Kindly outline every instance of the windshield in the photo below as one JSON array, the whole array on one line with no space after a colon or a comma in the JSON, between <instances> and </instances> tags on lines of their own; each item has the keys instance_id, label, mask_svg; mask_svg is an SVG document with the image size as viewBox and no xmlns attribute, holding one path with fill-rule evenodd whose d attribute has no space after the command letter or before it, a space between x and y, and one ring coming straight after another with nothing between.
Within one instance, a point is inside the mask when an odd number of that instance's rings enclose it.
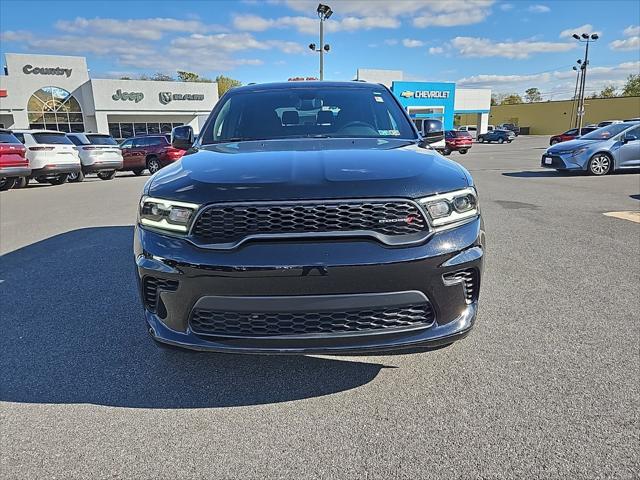
<instances>
[{"instance_id":1,"label":"windshield","mask_svg":"<svg viewBox=\"0 0 640 480\"><path fill-rule=\"evenodd\" d=\"M89 140L90 144L97 145L117 145L117 143L111 136L107 135L87 135L87 139Z\"/></svg>"},{"instance_id":2,"label":"windshield","mask_svg":"<svg viewBox=\"0 0 640 480\"><path fill-rule=\"evenodd\" d=\"M244 91L230 94L200 137L203 145L207 144L234 141L314 137L327 138L399 138L415 140L416 135L403 111L389 91L384 88L342 87L309 87L266 89L262 91Z\"/></svg>"},{"instance_id":3,"label":"windshield","mask_svg":"<svg viewBox=\"0 0 640 480\"><path fill-rule=\"evenodd\" d=\"M619 123L600 128L581 137L581 140L606 140L616 135L630 127L630 125L622 123Z\"/></svg>"}]
</instances>

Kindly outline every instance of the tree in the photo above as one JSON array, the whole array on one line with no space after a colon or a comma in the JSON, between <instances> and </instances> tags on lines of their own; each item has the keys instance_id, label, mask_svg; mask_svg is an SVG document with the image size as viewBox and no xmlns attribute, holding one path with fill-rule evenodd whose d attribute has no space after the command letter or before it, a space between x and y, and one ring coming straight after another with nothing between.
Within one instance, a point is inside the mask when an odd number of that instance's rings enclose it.
<instances>
[{"instance_id":1,"label":"tree","mask_svg":"<svg viewBox=\"0 0 640 480\"><path fill-rule=\"evenodd\" d=\"M640 74L632 74L628 76L622 92L622 96L640 96Z\"/></svg>"},{"instance_id":2,"label":"tree","mask_svg":"<svg viewBox=\"0 0 640 480\"><path fill-rule=\"evenodd\" d=\"M527 103L540 102L542 101L542 96L538 88L534 87L530 88L525 91L525 98L527 102Z\"/></svg>"},{"instance_id":3,"label":"tree","mask_svg":"<svg viewBox=\"0 0 640 480\"><path fill-rule=\"evenodd\" d=\"M175 81L175 79L169 75L160 72L156 72L150 79L154 81Z\"/></svg>"},{"instance_id":4,"label":"tree","mask_svg":"<svg viewBox=\"0 0 640 480\"><path fill-rule=\"evenodd\" d=\"M121 75L120 80L131 80L133 79L129 76L122 76Z\"/></svg>"},{"instance_id":5,"label":"tree","mask_svg":"<svg viewBox=\"0 0 640 480\"><path fill-rule=\"evenodd\" d=\"M177 72L178 80L184 82L194 82L209 83L213 82L210 79L203 77L196 73L178 70Z\"/></svg>"},{"instance_id":6,"label":"tree","mask_svg":"<svg viewBox=\"0 0 640 480\"><path fill-rule=\"evenodd\" d=\"M523 103L523 101L519 94L511 94L504 97L501 102L501 105L510 105Z\"/></svg>"},{"instance_id":7,"label":"tree","mask_svg":"<svg viewBox=\"0 0 640 480\"><path fill-rule=\"evenodd\" d=\"M597 95L597 97L602 98L612 98L617 96L616 89L612 84L608 84L610 85L605 86L601 92Z\"/></svg>"},{"instance_id":8,"label":"tree","mask_svg":"<svg viewBox=\"0 0 640 480\"><path fill-rule=\"evenodd\" d=\"M240 81L223 75L219 75L215 78L215 82L218 84L218 93L220 96L230 89L234 87L242 85Z\"/></svg>"}]
</instances>

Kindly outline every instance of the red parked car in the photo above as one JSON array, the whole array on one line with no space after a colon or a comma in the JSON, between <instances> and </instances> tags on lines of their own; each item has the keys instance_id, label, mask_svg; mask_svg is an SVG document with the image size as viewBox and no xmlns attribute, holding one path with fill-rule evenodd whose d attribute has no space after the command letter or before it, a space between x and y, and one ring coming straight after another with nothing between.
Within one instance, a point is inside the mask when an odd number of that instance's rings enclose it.
<instances>
[{"instance_id":1,"label":"red parked car","mask_svg":"<svg viewBox=\"0 0 640 480\"><path fill-rule=\"evenodd\" d=\"M184 155L185 151L172 147L170 143L170 137L167 135L149 135L149 136L129 138L120 144L123 160L123 166L121 170L126 171L132 171L137 175L141 175L146 168L152 175L163 167L178 160Z\"/></svg>"},{"instance_id":2,"label":"red parked car","mask_svg":"<svg viewBox=\"0 0 640 480\"><path fill-rule=\"evenodd\" d=\"M575 139L578 135L578 128L573 128L561 134L550 137L550 145L554 145L558 143L567 141ZM580 135L584 135L593 131L599 127L583 127Z\"/></svg>"},{"instance_id":3,"label":"red parked car","mask_svg":"<svg viewBox=\"0 0 640 480\"><path fill-rule=\"evenodd\" d=\"M473 141L471 134L467 131L449 130L445 132L445 147L442 153L445 155L449 155L453 151L457 151L464 155L472 146Z\"/></svg>"},{"instance_id":4,"label":"red parked car","mask_svg":"<svg viewBox=\"0 0 640 480\"><path fill-rule=\"evenodd\" d=\"M19 179L27 177L31 174L31 169L29 166L29 162L26 157L26 147L14 136L10 130L0 129L0 191L11 189Z\"/></svg>"}]
</instances>

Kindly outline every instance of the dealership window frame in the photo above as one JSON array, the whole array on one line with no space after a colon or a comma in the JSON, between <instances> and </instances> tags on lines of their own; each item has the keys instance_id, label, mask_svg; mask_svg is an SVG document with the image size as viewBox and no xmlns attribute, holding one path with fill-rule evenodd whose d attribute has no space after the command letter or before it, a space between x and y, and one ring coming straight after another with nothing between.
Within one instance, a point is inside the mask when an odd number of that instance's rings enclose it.
<instances>
[{"instance_id":1,"label":"dealership window frame","mask_svg":"<svg viewBox=\"0 0 640 480\"><path fill-rule=\"evenodd\" d=\"M115 139L122 140L136 136L140 136L164 134L170 134L172 129L178 126L183 126L184 122L109 122L108 125L110 135Z\"/></svg>"},{"instance_id":2,"label":"dealership window frame","mask_svg":"<svg viewBox=\"0 0 640 480\"><path fill-rule=\"evenodd\" d=\"M81 133L85 131L84 118L81 106L75 96L63 88L52 86L47 86L39 89L30 96L27 105L27 112L30 129L43 129L59 131L67 133Z\"/></svg>"}]
</instances>

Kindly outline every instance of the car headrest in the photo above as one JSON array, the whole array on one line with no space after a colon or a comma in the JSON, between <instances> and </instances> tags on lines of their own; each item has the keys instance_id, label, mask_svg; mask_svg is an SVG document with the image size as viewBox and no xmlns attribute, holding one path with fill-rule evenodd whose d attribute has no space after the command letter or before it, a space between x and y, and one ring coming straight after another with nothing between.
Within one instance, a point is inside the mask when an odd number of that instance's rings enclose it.
<instances>
[{"instance_id":1,"label":"car headrest","mask_svg":"<svg viewBox=\"0 0 640 480\"><path fill-rule=\"evenodd\" d=\"M333 113L331 111L327 110L322 110L317 113L317 118L316 123L320 125L325 124L329 124L333 123L334 117Z\"/></svg>"},{"instance_id":2,"label":"car headrest","mask_svg":"<svg viewBox=\"0 0 640 480\"><path fill-rule=\"evenodd\" d=\"M295 111L284 111L282 114L282 124L285 125L295 125L299 124L299 116L298 112L294 110Z\"/></svg>"}]
</instances>

